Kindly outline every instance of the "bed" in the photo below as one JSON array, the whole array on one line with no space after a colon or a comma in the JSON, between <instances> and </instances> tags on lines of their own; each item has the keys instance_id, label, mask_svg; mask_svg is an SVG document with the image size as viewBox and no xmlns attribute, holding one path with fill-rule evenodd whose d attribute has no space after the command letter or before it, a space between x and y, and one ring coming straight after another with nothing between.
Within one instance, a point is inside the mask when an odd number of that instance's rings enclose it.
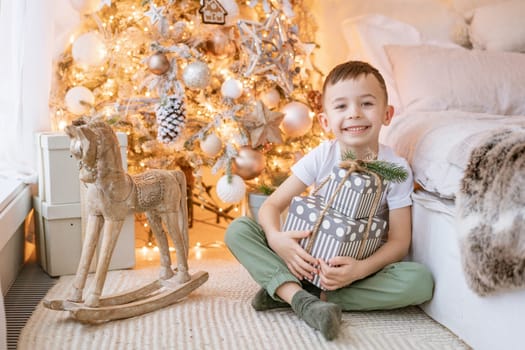
<instances>
[{"instance_id":1,"label":"bed","mask_svg":"<svg viewBox=\"0 0 525 350\"><path fill-rule=\"evenodd\" d=\"M452 331L475 349L521 349L521 326L525 320L525 237L525 161L525 27L519 17L525 10L525 2L518 0L411 0L343 1L327 0L317 4L320 52L317 57L321 70L326 73L333 65L347 59L358 59L368 61L378 68L384 76L389 93L389 103L395 107L396 115L391 124L382 131L381 142L390 145L410 162L418 190L413 195L413 238L409 259L423 263L432 271L435 281L434 299L420 307L431 317Z\"/></svg>"}]
</instances>

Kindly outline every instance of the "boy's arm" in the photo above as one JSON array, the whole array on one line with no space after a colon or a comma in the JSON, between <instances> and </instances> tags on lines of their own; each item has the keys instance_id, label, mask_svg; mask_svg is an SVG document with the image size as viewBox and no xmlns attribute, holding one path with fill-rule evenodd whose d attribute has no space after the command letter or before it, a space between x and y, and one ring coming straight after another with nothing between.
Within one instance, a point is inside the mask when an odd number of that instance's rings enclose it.
<instances>
[{"instance_id":1,"label":"boy's arm","mask_svg":"<svg viewBox=\"0 0 525 350\"><path fill-rule=\"evenodd\" d=\"M321 283L329 290L334 290L350 284L357 280L364 278L380 270L389 264L402 260L408 252L411 239L411 206L390 210L389 217L389 230L387 240L376 252L367 258L362 260L357 260L350 257L335 257L326 262L320 261L321 275Z\"/></svg>"},{"instance_id":2,"label":"boy's arm","mask_svg":"<svg viewBox=\"0 0 525 350\"><path fill-rule=\"evenodd\" d=\"M299 280L305 277L312 278L315 269L311 264L316 264L316 260L307 253L298 243L301 238L307 237L310 233L309 231L297 231L281 232L280 215L289 205L293 197L299 195L304 192L307 186L295 175L291 175L286 181L281 184L273 194L266 199L259 210L258 219L265 233L269 245L272 250L284 260L290 270Z\"/></svg>"},{"instance_id":3,"label":"boy's arm","mask_svg":"<svg viewBox=\"0 0 525 350\"><path fill-rule=\"evenodd\" d=\"M291 175L266 199L259 210L258 219L266 234L267 235L276 232L280 232L280 215L289 205L294 196L299 195L306 190L306 185L301 181L295 175Z\"/></svg>"}]
</instances>

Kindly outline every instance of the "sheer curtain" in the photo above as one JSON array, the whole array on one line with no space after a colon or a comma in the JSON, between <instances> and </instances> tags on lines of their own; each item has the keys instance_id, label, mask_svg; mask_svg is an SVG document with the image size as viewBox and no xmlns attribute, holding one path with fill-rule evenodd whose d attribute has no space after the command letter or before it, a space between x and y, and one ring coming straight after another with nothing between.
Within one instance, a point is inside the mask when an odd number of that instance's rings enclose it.
<instances>
[{"instance_id":1,"label":"sheer curtain","mask_svg":"<svg viewBox=\"0 0 525 350\"><path fill-rule=\"evenodd\" d=\"M55 36L56 8L63 0L0 0L0 41L1 45L0 64L0 177L18 178L28 183L34 183L37 179L37 153L35 137L35 132L50 130L48 102L52 71L52 59Z\"/></svg>"}]
</instances>

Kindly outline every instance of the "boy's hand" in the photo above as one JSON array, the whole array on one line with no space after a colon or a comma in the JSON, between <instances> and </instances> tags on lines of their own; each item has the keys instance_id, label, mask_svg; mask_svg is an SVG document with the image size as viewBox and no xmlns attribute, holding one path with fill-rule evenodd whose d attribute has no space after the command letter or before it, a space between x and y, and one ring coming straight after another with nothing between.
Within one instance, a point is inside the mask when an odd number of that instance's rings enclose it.
<instances>
[{"instance_id":1,"label":"boy's hand","mask_svg":"<svg viewBox=\"0 0 525 350\"><path fill-rule=\"evenodd\" d=\"M346 286L357 280L362 278L360 268L361 266L359 261L353 258L349 257L338 256L330 259L327 263L321 259L319 261L320 271L319 273L321 285L327 290L335 290Z\"/></svg>"},{"instance_id":2,"label":"boy's hand","mask_svg":"<svg viewBox=\"0 0 525 350\"><path fill-rule=\"evenodd\" d=\"M317 265L317 260L305 251L298 243L301 239L309 236L311 232L309 231L288 231L286 232L277 232L268 237L268 243L272 250L282 258L291 272L295 276L300 280L307 279L313 279L313 274L317 272L316 268L312 265Z\"/></svg>"}]
</instances>

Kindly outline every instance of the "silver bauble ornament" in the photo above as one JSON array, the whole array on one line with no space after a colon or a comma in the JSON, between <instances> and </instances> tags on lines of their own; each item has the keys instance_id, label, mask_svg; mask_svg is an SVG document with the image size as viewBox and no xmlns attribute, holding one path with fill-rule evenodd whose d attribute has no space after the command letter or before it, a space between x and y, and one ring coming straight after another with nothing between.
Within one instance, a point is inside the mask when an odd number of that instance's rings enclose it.
<instances>
[{"instance_id":1,"label":"silver bauble ornament","mask_svg":"<svg viewBox=\"0 0 525 350\"><path fill-rule=\"evenodd\" d=\"M224 98L228 98L235 99L239 98L243 93L243 84L238 80L232 78L228 78L230 79L225 80L221 86L221 93Z\"/></svg>"},{"instance_id":2,"label":"silver bauble ornament","mask_svg":"<svg viewBox=\"0 0 525 350\"><path fill-rule=\"evenodd\" d=\"M183 79L184 83L188 88L195 89L203 89L207 87L209 83L211 78L211 74L209 68L207 64L201 61L197 61L191 63L186 66L183 72Z\"/></svg>"},{"instance_id":3,"label":"silver bauble ornament","mask_svg":"<svg viewBox=\"0 0 525 350\"><path fill-rule=\"evenodd\" d=\"M149 71L157 75L162 75L167 72L170 68L170 63L168 59L165 54L161 52L158 52L149 57L149 58L147 63Z\"/></svg>"},{"instance_id":4,"label":"silver bauble ornament","mask_svg":"<svg viewBox=\"0 0 525 350\"><path fill-rule=\"evenodd\" d=\"M238 154L234 159L233 164L233 172L238 175L245 180L250 180L260 175L264 169L266 165L266 160L264 155L248 146L244 146L239 149Z\"/></svg>"},{"instance_id":5,"label":"silver bauble ornament","mask_svg":"<svg viewBox=\"0 0 525 350\"><path fill-rule=\"evenodd\" d=\"M237 203L241 201L244 197L246 190L246 186L243 180L240 176L236 175L232 175L230 182L228 175L224 175L218 180L216 187L216 192L219 199L225 203Z\"/></svg>"},{"instance_id":6,"label":"silver bauble ornament","mask_svg":"<svg viewBox=\"0 0 525 350\"><path fill-rule=\"evenodd\" d=\"M313 123L312 117L310 115L308 106L302 103L294 101L284 106L281 112L285 114L282 122L281 127L284 133L291 137L298 137L302 136L308 132L311 128Z\"/></svg>"}]
</instances>

